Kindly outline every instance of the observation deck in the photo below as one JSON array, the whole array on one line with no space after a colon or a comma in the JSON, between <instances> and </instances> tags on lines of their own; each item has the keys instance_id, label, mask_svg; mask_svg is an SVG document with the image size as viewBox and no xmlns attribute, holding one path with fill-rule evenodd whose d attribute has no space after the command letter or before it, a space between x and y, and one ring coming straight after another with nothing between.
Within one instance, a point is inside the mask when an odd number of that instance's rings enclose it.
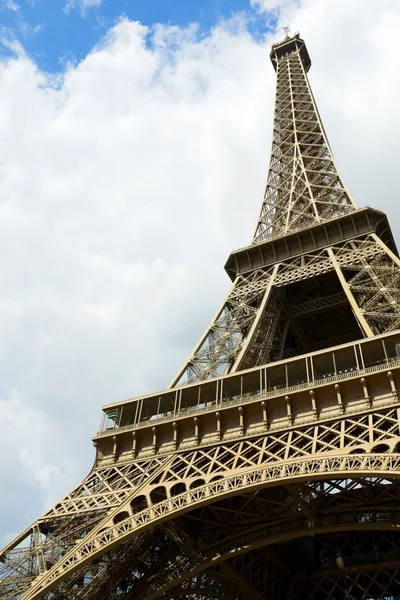
<instances>
[{"instance_id":1,"label":"observation deck","mask_svg":"<svg viewBox=\"0 0 400 600\"><path fill-rule=\"evenodd\" d=\"M213 444L224 440L296 427L309 423L334 419L388 404L398 404L398 391L400 384L400 329L394 332L360 340L235 373L104 406L100 431L93 439L97 449L97 462L115 462L151 454L167 452L199 445Z\"/></svg>"},{"instance_id":2,"label":"observation deck","mask_svg":"<svg viewBox=\"0 0 400 600\"><path fill-rule=\"evenodd\" d=\"M265 268L278 262L288 260L305 253L323 249L369 233L376 233L381 240L398 256L398 252L386 214L379 210L367 206L354 210L350 210L347 214L317 223L311 226L305 226L295 230L275 236L269 235L264 241L252 244L248 246L234 250L229 256L224 268L232 281L240 274L256 269Z\"/></svg>"},{"instance_id":3,"label":"observation deck","mask_svg":"<svg viewBox=\"0 0 400 600\"><path fill-rule=\"evenodd\" d=\"M277 60L283 56L291 53L294 51L300 51L300 56L304 66L306 73L310 68L312 63L304 40L300 36L298 32L295 35L286 39L282 42L273 45L270 53L270 57L275 70L277 69Z\"/></svg>"}]
</instances>

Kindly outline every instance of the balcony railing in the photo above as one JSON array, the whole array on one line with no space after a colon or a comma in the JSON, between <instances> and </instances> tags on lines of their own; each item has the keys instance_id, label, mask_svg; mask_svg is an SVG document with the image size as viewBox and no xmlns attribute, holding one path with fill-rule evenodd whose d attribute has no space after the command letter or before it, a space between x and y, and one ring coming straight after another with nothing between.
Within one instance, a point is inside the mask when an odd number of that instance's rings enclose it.
<instances>
[{"instance_id":1,"label":"balcony railing","mask_svg":"<svg viewBox=\"0 0 400 600\"><path fill-rule=\"evenodd\" d=\"M217 408L246 403L259 399L265 399L283 395L288 395L301 390L338 382L351 377L361 376L389 368L400 366L400 331L374 337L270 364L208 380L198 382L178 388L169 389L159 393L137 398L114 404L105 407L99 435L105 435L116 429L120 430L143 427L191 415L213 411Z\"/></svg>"}]
</instances>

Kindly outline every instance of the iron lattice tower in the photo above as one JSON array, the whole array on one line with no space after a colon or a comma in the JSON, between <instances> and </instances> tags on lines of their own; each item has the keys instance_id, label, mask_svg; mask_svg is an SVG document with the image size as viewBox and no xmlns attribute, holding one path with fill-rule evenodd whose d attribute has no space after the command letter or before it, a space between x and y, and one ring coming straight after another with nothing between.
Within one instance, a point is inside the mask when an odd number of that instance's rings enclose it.
<instances>
[{"instance_id":1,"label":"iron lattice tower","mask_svg":"<svg viewBox=\"0 0 400 600\"><path fill-rule=\"evenodd\" d=\"M400 406L398 392L400 381L400 262L385 214L372 208L356 209L339 176L306 76L311 63L304 41L297 34L272 47L271 58L278 76L271 161L261 213L251 246L232 252L225 267L234 284L196 348L166 391L106 406L100 432L94 438L97 459L87 479L4 548L0 556L0 597L5 600L209 599L357 599L400 598Z\"/></svg>"}]
</instances>

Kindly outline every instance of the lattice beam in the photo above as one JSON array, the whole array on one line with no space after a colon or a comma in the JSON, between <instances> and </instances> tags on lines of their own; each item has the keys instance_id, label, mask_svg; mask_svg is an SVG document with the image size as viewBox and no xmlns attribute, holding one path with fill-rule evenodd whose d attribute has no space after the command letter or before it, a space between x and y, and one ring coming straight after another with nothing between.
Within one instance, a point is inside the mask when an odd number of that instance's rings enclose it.
<instances>
[{"instance_id":1,"label":"lattice beam","mask_svg":"<svg viewBox=\"0 0 400 600\"><path fill-rule=\"evenodd\" d=\"M261 213L253 239L254 243L307 227L317 222L339 216L354 209L354 205L342 182L333 158L311 90L306 71L309 66L304 60L304 43L298 36L273 48L271 54L277 73L277 80L272 150L267 183Z\"/></svg>"}]
</instances>

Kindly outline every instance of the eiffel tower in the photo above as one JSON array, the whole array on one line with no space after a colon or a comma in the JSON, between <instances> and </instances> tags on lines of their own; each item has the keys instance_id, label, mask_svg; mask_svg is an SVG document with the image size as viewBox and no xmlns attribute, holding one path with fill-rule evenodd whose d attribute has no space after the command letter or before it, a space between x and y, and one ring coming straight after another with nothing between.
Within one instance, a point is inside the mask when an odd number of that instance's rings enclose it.
<instances>
[{"instance_id":1,"label":"eiffel tower","mask_svg":"<svg viewBox=\"0 0 400 600\"><path fill-rule=\"evenodd\" d=\"M94 439L96 454L93 468L83 482L5 547L0 555L0 599L9 600L217 599L221 600L304 599L326 600L400 598L400 291L400 262L386 216L375 208L356 208L339 176L306 74L312 64L304 41L296 34L271 47L271 58L277 81L271 160L261 212L251 245L231 253L225 266L233 286L200 341L165 391L104 406L102 426Z\"/></svg>"}]
</instances>

